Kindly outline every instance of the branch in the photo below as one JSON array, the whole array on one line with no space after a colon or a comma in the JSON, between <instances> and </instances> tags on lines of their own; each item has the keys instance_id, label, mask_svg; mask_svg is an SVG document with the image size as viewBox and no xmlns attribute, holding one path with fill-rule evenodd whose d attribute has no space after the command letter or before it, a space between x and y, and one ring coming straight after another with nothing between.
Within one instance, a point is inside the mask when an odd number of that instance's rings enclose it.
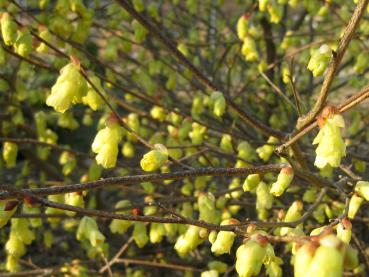
<instances>
[{"instance_id":1,"label":"branch","mask_svg":"<svg viewBox=\"0 0 369 277\"><path fill-rule=\"evenodd\" d=\"M22 193L38 195L43 195L60 194L74 192L79 192L90 189L94 189L103 187L121 185L160 181L165 180L180 180L188 177L205 176L246 176L250 174L264 174L268 172L277 172L282 168L288 166L285 164L270 164L272 165L267 165L250 168L202 168L169 173L161 173L115 177L108 178L96 181L76 184L72 184L61 186L48 187L31 189L27 189L21 190ZM5 192L0 193L0 199L8 199L16 196L16 194L4 188Z\"/></svg>"},{"instance_id":2,"label":"branch","mask_svg":"<svg viewBox=\"0 0 369 277\"><path fill-rule=\"evenodd\" d=\"M343 57L352 38L361 18L365 11L368 4L369 0L360 0L348 24L342 37L336 52L334 53L332 62L329 67L323 83L317 100L313 108L304 116L299 118L297 122L296 127L298 130L301 129L311 122L317 116L324 106L332 83L340 64Z\"/></svg>"}]
</instances>

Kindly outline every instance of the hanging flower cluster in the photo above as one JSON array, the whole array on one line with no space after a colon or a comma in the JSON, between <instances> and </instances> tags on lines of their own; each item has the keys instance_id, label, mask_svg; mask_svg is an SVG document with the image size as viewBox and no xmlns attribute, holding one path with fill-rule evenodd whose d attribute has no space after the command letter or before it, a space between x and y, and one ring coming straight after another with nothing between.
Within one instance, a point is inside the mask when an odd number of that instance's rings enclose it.
<instances>
[{"instance_id":1,"label":"hanging flower cluster","mask_svg":"<svg viewBox=\"0 0 369 277\"><path fill-rule=\"evenodd\" d=\"M318 144L316 151L316 157L314 165L319 168L323 168L328 165L332 167L337 167L340 165L342 157L346 156L346 146L342 138L341 129L345 127L344 119L338 112L334 106L326 106L318 119L318 123L320 128L318 135L314 138L313 144Z\"/></svg>"}]
</instances>

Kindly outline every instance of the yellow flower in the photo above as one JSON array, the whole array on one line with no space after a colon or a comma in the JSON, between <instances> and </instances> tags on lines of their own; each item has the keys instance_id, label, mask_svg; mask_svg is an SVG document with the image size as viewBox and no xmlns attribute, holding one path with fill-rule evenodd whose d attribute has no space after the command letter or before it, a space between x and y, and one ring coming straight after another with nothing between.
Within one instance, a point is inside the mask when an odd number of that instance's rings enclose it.
<instances>
[{"instance_id":1,"label":"yellow flower","mask_svg":"<svg viewBox=\"0 0 369 277\"><path fill-rule=\"evenodd\" d=\"M329 114L324 117L325 111L331 109L332 112L332 106L327 106L323 111L321 119L324 125L321 128L318 134L314 140L312 144L318 144L316 151L317 156L314 164L319 168L324 168L326 165L330 165L332 167L339 167L342 157L346 155L346 146L343 140L341 133L341 128L344 128L345 126L343 117L339 114Z\"/></svg>"},{"instance_id":2,"label":"yellow flower","mask_svg":"<svg viewBox=\"0 0 369 277\"><path fill-rule=\"evenodd\" d=\"M247 35L248 29L248 20L249 14L244 14L238 19L237 24L237 33L238 37L240 40L244 40Z\"/></svg>"},{"instance_id":3,"label":"yellow flower","mask_svg":"<svg viewBox=\"0 0 369 277\"><path fill-rule=\"evenodd\" d=\"M8 46L10 46L14 44L16 40L17 36L17 24L13 21L11 17L8 13L4 13L1 17L1 30L4 43Z\"/></svg>"},{"instance_id":4,"label":"yellow flower","mask_svg":"<svg viewBox=\"0 0 369 277\"><path fill-rule=\"evenodd\" d=\"M79 71L79 67L73 63L70 63L64 67L60 71L60 75L51 90L51 93L46 100L46 105L53 107L57 111L63 113L70 107L72 103L78 103L82 101L82 97L87 93L87 84L83 77Z\"/></svg>"},{"instance_id":5,"label":"yellow flower","mask_svg":"<svg viewBox=\"0 0 369 277\"><path fill-rule=\"evenodd\" d=\"M309 70L313 72L313 76L316 77L322 75L327 67L331 58L332 49L326 44L323 44L319 49L314 52L313 53L310 59L307 67Z\"/></svg>"},{"instance_id":6,"label":"yellow flower","mask_svg":"<svg viewBox=\"0 0 369 277\"><path fill-rule=\"evenodd\" d=\"M5 142L3 146L3 150L2 155L7 167L7 168L11 168L15 166L17 157L18 149L18 148L17 144L9 142Z\"/></svg>"},{"instance_id":7,"label":"yellow flower","mask_svg":"<svg viewBox=\"0 0 369 277\"><path fill-rule=\"evenodd\" d=\"M242 47L241 52L244 56L246 60L246 61L253 62L258 60L259 59L259 55L257 51L256 44L253 38L252 38L248 36L244 38L244 39Z\"/></svg>"},{"instance_id":8,"label":"yellow flower","mask_svg":"<svg viewBox=\"0 0 369 277\"><path fill-rule=\"evenodd\" d=\"M154 144L154 149L144 155L140 162L141 168L145 171L155 171L166 163L168 159L168 151L166 147L164 145L160 144Z\"/></svg>"},{"instance_id":9,"label":"yellow flower","mask_svg":"<svg viewBox=\"0 0 369 277\"><path fill-rule=\"evenodd\" d=\"M91 109L95 111L104 103L102 98L101 97L92 86L88 82L88 88L86 96L82 97L82 102L86 105L88 105ZM105 92L101 85L101 82L99 78L93 75L88 77L90 78L89 79L98 90L100 92L104 94L105 94Z\"/></svg>"},{"instance_id":10,"label":"yellow flower","mask_svg":"<svg viewBox=\"0 0 369 277\"><path fill-rule=\"evenodd\" d=\"M277 182L273 183L271 188L270 193L277 197L282 195L287 188L289 186L293 179L294 173L292 168L291 167L282 168L277 178Z\"/></svg>"},{"instance_id":11,"label":"yellow flower","mask_svg":"<svg viewBox=\"0 0 369 277\"><path fill-rule=\"evenodd\" d=\"M236 270L240 277L245 277L256 276L260 273L264 258L265 258L267 246L263 245L254 239L249 239L246 243L242 245L237 249L236 256Z\"/></svg>"},{"instance_id":12,"label":"yellow flower","mask_svg":"<svg viewBox=\"0 0 369 277\"><path fill-rule=\"evenodd\" d=\"M220 231L217 235L216 239L212 245L211 250L211 251L217 255L219 255L227 253L229 254L234 241L236 235L233 232L229 231ZM232 219L226 219L221 222L221 225L228 225L235 224L239 223L238 220Z\"/></svg>"},{"instance_id":13,"label":"yellow flower","mask_svg":"<svg viewBox=\"0 0 369 277\"><path fill-rule=\"evenodd\" d=\"M123 134L122 129L118 123L114 122L112 123L108 123L106 127L100 130L97 134L92 144L92 151L97 154L96 158L97 164L99 164L105 168L110 168L115 166L117 158L118 152L118 145L121 139Z\"/></svg>"}]
</instances>

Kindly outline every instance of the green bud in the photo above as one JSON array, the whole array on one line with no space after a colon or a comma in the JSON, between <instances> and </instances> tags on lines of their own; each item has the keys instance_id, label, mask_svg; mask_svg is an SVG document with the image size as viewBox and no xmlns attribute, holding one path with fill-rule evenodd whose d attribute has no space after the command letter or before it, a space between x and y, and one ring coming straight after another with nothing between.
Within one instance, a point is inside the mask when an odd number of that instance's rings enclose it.
<instances>
[{"instance_id":1,"label":"green bud","mask_svg":"<svg viewBox=\"0 0 369 277\"><path fill-rule=\"evenodd\" d=\"M18 147L17 144L9 142L5 142L3 145L3 149L2 154L4 160L7 168L13 168L16 164L17 155L18 151Z\"/></svg>"},{"instance_id":2,"label":"green bud","mask_svg":"<svg viewBox=\"0 0 369 277\"><path fill-rule=\"evenodd\" d=\"M152 150L144 155L140 162L141 168L145 171L154 171L158 169L164 165L167 162L168 158L168 151L166 147L164 145L160 144L155 144L154 146L154 150Z\"/></svg>"},{"instance_id":3,"label":"green bud","mask_svg":"<svg viewBox=\"0 0 369 277\"><path fill-rule=\"evenodd\" d=\"M197 145L198 145L202 144L204 135L207 129L206 127L199 124L195 122L195 123L192 124L192 130L189 134L190 139L191 137L192 144Z\"/></svg>"},{"instance_id":4,"label":"green bud","mask_svg":"<svg viewBox=\"0 0 369 277\"><path fill-rule=\"evenodd\" d=\"M246 61L250 62L254 62L258 60L259 60L259 55L257 51L257 47L254 39L248 36L246 36L243 41L243 44L241 50L242 55L245 57Z\"/></svg>"},{"instance_id":5,"label":"green bud","mask_svg":"<svg viewBox=\"0 0 369 277\"><path fill-rule=\"evenodd\" d=\"M161 122L165 120L166 116L166 113L164 108L158 106L154 106L150 111L150 115L155 119L156 119Z\"/></svg>"},{"instance_id":6,"label":"green bud","mask_svg":"<svg viewBox=\"0 0 369 277\"><path fill-rule=\"evenodd\" d=\"M214 91L211 95L211 99L213 108L213 112L215 116L220 117L224 114L226 107L226 101L224 97L223 93L222 93L218 91Z\"/></svg>"},{"instance_id":7,"label":"green bud","mask_svg":"<svg viewBox=\"0 0 369 277\"><path fill-rule=\"evenodd\" d=\"M348 217L350 219L354 219L358 211L364 200L363 198L355 194L351 197L349 204Z\"/></svg>"},{"instance_id":8,"label":"green bud","mask_svg":"<svg viewBox=\"0 0 369 277\"><path fill-rule=\"evenodd\" d=\"M351 239L352 231L352 225L350 221L346 218L342 220L337 226L336 233L337 231L337 237L342 241L347 244L349 244Z\"/></svg>"},{"instance_id":9,"label":"green bud","mask_svg":"<svg viewBox=\"0 0 369 277\"><path fill-rule=\"evenodd\" d=\"M199 234L201 229L202 228L195 226L191 225L189 226L188 226L187 230L184 234L179 236L175 244L174 249L181 255L185 255L189 252L195 249L198 245L202 243L203 240L201 239Z\"/></svg>"},{"instance_id":10,"label":"green bud","mask_svg":"<svg viewBox=\"0 0 369 277\"><path fill-rule=\"evenodd\" d=\"M252 161L256 159L256 156L254 150L251 146L247 141L243 141L238 145L237 149L238 153L237 155L244 160L248 161Z\"/></svg>"},{"instance_id":11,"label":"green bud","mask_svg":"<svg viewBox=\"0 0 369 277\"><path fill-rule=\"evenodd\" d=\"M82 97L82 100L83 104L88 105L91 109L95 111L100 108L103 104L104 102L102 98L90 83L88 83L87 86L88 87L86 95ZM106 95L106 93L101 84L101 82L99 78L94 75L90 74L89 78L91 82L98 90L98 91L104 95Z\"/></svg>"},{"instance_id":12,"label":"green bud","mask_svg":"<svg viewBox=\"0 0 369 277\"><path fill-rule=\"evenodd\" d=\"M229 254L235 238L236 236L233 232L227 231L220 231L217 235L216 239L212 245L211 250L211 251L217 255L219 255L227 253ZM237 220L233 219L229 219L221 222L221 225L228 225L237 224L240 222Z\"/></svg>"},{"instance_id":13,"label":"green bud","mask_svg":"<svg viewBox=\"0 0 369 277\"><path fill-rule=\"evenodd\" d=\"M208 223L218 224L220 220L220 215L219 211L215 208L215 199L214 195L209 192L210 193L200 193L198 197L198 202L197 200L199 211L199 219L204 221Z\"/></svg>"},{"instance_id":14,"label":"green bud","mask_svg":"<svg viewBox=\"0 0 369 277\"><path fill-rule=\"evenodd\" d=\"M32 51L33 50L32 43L32 35L28 32L21 32L18 37L14 45L15 52L21 56L24 57L28 56Z\"/></svg>"},{"instance_id":15,"label":"green bud","mask_svg":"<svg viewBox=\"0 0 369 277\"><path fill-rule=\"evenodd\" d=\"M164 224L160 223L151 223L150 228L149 236L151 244L152 243L157 243L161 242L166 233L166 231L164 227Z\"/></svg>"},{"instance_id":16,"label":"green bud","mask_svg":"<svg viewBox=\"0 0 369 277\"><path fill-rule=\"evenodd\" d=\"M219 261L215 261L217 260L213 261L212 261L208 263L208 268L212 270L216 270L219 273L225 273L227 271L228 265L226 263Z\"/></svg>"},{"instance_id":17,"label":"green bud","mask_svg":"<svg viewBox=\"0 0 369 277\"><path fill-rule=\"evenodd\" d=\"M269 160L276 146L270 144L275 144L279 141L277 139L273 137L269 137L269 138L267 142L269 143L267 144L257 148L256 151L261 159L266 162L267 161Z\"/></svg>"},{"instance_id":18,"label":"green bud","mask_svg":"<svg viewBox=\"0 0 369 277\"><path fill-rule=\"evenodd\" d=\"M367 201L369 201L369 182L361 181L359 181L356 183L355 190L356 193Z\"/></svg>"},{"instance_id":19,"label":"green bud","mask_svg":"<svg viewBox=\"0 0 369 277\"><path fill-rule=\"evenodd\" d=\"M287 211L286 215L284 219L284 222L293 222L299 219L302 215L301 213L303 209L303 204L301 201L297 200L298 201L294 201ZM280 234L283 236L288 234L291 230L291 228L287 227L282 227L280 231Z\"/></svg>"},{"instance_id":20,"label":"green bud","mask_svg":"<svg viewBox=\"0 0 369 277\"><path fill-rule=\"evenodd\" d=\"M132 222L130 221L125 220L113 219L110 224L109 227L111 232L114 233L124 234L132 224ZM131 206L131 204L129 200L122 200L118 202L117 202L115 206L115 209L119 209ZM122 214L129 214L130 212L126 210L127 211L118 211L115 213Z\"/></svg>"},{"instance_id":21,"label":"green bud","mask_svg":"<svg viewBox=\"0 0 369 277\"><path fill-rule=\"evenodd\" d=\"M251 174L249 175L248 175L244 182L242 187L244 191L251 191L253 190L259 185L260 181L260 175L258 174Z\"/></svg>"},{"instance_id":22,"label":"green bud","mask_svg":"<svg viewBox=\"0 0 369 277\"><path fill-rule=\"evenodd\" d=\"M230 135L228 134L224 134L221 139L220 146L221 150L222 150L228 153L232 153L233 152L232 139Z\"/></svg>"},{"instance_id":23,"label":"green bud","mask_svg":"<svg viewBox=\"0 0 369 277\"><path fill-rule=\"evenodd\" d=\"M72 192L70 193L66 193L64 197L65 197L65 201L64 199L65 204L69 205L83 208L84 206L84 202L82 193L78 192ZM72 211L66 211L66 214L69 216L74 216L76 213Z\"/></svg>"},{"instance_id":24,"label":"green bud","mask_svg":"<svg viewBox=\"0 0 369 277\"><path fill-rule=\"evenodd\" d=\"M270 192L272 194L275 196L281 196L290 184L292 182L294 175L293 169L291 167L282 168L277 178L277 180L274 184L273 182Z\"/></svg>"},{"instance_id":25,"label":"green bud","mask_svg":"<svg viewBox=\"0 0 369 277\"><path fill-rule=\"evenodd\" d=\"M12 255L8 255L7 258L5 266L6 270L8 270L10 272L16 272L20 270L19 258L16 257Z\"/></svg>"},{"instance_id":26,"label":"green bud","mask_svg":"<svg viewBox=\"0 0 369 277\"><path fill-rule=\"evenodd\" d=\"M270 193L269 190L270 190L268 185L267 184L263 182L259 182L259 183L256 190L256 209L258 210L262 210L267 209L267 210L271 208L273 203L273 197Z\"/></svg>"},{"instance_id":27,"label":"green bud","mask_svg":"<svg viewBox=\"0 0 369 277\"><path fill-rule=\"evenodd\" d=\"M17 236L13 234L10 234L10 236L8 240L5 245L5 249L8 254L14 257L18 258L22 256L26 253L26 249L24 244L21 239Z\"/></svg>"},{"instance_id":28,"label":"green bud","mask_svg":"<svg viewBox=\"0 0 369 277\"><path fill-rule=\"evenodd\" d=\"M89 240L91 246L96 247L101 247L105 240L105 236L99 231L96 221L92 218L87 216L84 216L81 220L78 227L76 235L78 241L79 240L85 240L83 239Z\"/></svg>"},{"instance_id":29,"label":"green bud","mask_svg":"<svg viewBox=\"0 0 369 277\"><path fill-rule=\"evenodd\" d=\"M145 246L149 240L149 238L147 234L146 226L144 222L136 222L134 224L134 228L133 233L132 235L135 242L138 247L141 248Z\"/></svg>"}]
</instances>

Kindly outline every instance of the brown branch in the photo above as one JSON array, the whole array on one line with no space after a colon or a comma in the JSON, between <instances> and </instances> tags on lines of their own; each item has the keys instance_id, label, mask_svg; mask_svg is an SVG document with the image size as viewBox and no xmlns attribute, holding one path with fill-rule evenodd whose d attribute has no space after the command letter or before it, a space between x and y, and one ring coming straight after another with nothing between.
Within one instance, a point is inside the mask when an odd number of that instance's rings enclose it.
<instances>
[{"instance_id":1,"label":"brown branch","mask_svg":"<svg viewBox=\"0 0 369 277\"><path fill-rule=\"evenodd\" d=\"M277 172L282 168L288 166L285 164L270 164L272 165L267 165L250 168L202 168L190 170L168 173L158 173L117 177L113 177L91 182L76 184L71 184L63 186L45 187L43 188L27 189L22 190L23 193L28 193L38 195L60 194L65 193L76 192L104 187L121 185L142 183L145 182L152 182L166 180L181 180L188 177L205 176L245 176L256 173L263 174L269 172ZM0 199L6 199L14 197L16 195L10 191L0 193Z\"/></svg>"}]
</instances>

